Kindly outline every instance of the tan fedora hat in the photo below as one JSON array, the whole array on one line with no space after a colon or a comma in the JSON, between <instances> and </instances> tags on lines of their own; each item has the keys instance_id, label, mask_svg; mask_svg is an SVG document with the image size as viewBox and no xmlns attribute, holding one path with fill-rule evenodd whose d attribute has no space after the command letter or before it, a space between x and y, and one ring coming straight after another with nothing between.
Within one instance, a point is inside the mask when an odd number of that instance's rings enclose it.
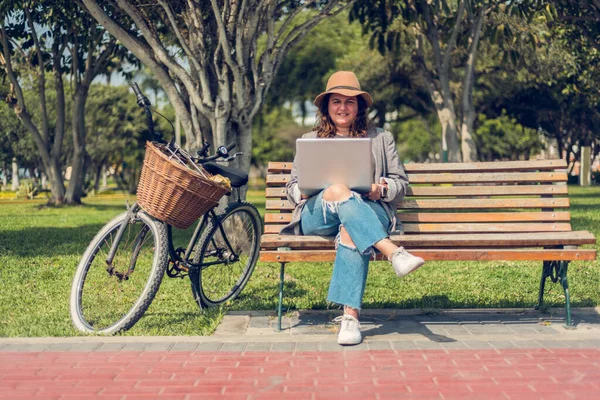
<instances>
[{"instance_id":1,"label":"tan fedora hat","mask_svg":"<svg viewBox=\"0 0 600 400\"><path fill-rule=\"evenodd\" d=\"M348 96L361 96L366 102L368 107L372 106L373 101L370 95L366 92L361 90L360 84L356 76L353 72L345 71L338 71L331 75L327 83L326 91L320 94L315 98L314 103L317 107L320 107L323 99L327 94L336 93Z\"/></svg>"}]
</instances>

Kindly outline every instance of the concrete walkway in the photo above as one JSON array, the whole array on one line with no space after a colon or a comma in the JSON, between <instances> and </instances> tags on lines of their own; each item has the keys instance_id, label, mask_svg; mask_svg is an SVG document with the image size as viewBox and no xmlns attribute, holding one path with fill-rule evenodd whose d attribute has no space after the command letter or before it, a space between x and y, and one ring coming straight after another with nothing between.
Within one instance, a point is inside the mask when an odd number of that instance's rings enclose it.
<instances>
[{"instance_id":1,"label":"concrete walkway","mask_svg":"<svg viewBox=\"0 0 600 400\"><path fill-rule=\"evenodd\" d=\"M483 310L421 311L367 310L360 316L364 340L360 346L342 347L336 344L336 326L330 322L339 312L297 312L286 315L283 332L276 332L276 319L271 315L255 312L238 312L227 315L212 337L90 337L64 338L0 338L0 399L84 399L88 398L127 399L334 399L340 397L354 399L593 399L600 398L600 309L576 309L573 313L577 329L565 329L562 310L550 315L520 310Z\"/></svg>"}]
</instances>

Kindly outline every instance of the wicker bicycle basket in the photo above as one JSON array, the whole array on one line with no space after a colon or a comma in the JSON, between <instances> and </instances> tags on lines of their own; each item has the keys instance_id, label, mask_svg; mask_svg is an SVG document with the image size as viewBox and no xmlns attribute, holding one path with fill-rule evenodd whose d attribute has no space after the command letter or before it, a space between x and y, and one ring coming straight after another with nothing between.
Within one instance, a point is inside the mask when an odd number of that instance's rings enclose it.
<instances>
[{"instance_id":1,"label":"wicker bicycle basket","mask_svg":"<svg viewBox=\"0 0 600 400\"><path fill-rule=\"evenodd\" d=\"M189 168L165 154L159 145L148 141L139 184L137 190L137 201L144 211L162 221L177 228L185 229L192 225L198 218L218 203L219 199L229 191L227 188L204 177L199 173ZM209 173L205 172L209 178Z\"/></svg>"}]
</instances>

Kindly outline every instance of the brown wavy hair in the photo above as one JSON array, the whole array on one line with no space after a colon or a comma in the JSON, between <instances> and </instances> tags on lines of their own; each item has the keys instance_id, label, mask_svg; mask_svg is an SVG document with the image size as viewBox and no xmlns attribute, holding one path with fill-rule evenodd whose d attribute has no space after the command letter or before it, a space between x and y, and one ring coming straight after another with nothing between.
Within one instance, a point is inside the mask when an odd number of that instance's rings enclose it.
<instances>
[{"instance_id":1,"label":"brown wavy hair","mask_svg":"<svg viewBox=\"0 0 600 400\"><path fill-rule=\"evenodd\" d=\"M317 137L322 138L330 138L335 137L336 133L335 125L331 119L328 112L328 105L331 94L327 94L323 99L317 114L317 120L313 129L317 133ZM357 115L349 129L350 137L366 137L369 126L369 122L367 114L367 103L361 96L357 96L358 107L358 111Z\"/></svg>"}]
</instances>

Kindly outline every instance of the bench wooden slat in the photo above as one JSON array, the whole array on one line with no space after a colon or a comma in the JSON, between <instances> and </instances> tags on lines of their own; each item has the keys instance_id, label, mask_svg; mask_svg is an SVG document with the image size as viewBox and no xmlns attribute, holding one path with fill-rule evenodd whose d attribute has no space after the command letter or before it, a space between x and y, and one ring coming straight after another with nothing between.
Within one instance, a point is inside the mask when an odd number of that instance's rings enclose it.
<instances>
[{"instance_id":1,"label":"bench wooden slat","mask_svg":"<svg viewBox=\"0 0 600 400\"><path fill-rule=\"evenodd\" d=\"M500 172L533 170L548 170L563 169L567 168L566 160L562 159L554 160L541 160L493 162L453 163L412 163L404 164L405 170L409 172L436 172L440 171L455 172L490 172L495 171ZM268 173L290 172L292 167L292 161L288 162L268 162Z\"/></svg>"},{"instance_id":2,"label":"bench wooden slat","mask_svg":"<svg viewBox=\"0 0 600 400\"><path fill-rule=\"evenodd\" d=\"M424 197L428 196L441 197L466 196L508 196L531 195L568 195L568 185L559 185L547 184L549 185L489 186L409 186L407 192L407 196L415 196ZM286 193L285 186L280 187L267 187L266 192L266 198L286 198Z\"/></svg>"},{"instance_id":3,"label":"bench wooden slat","mask_svg":"<svg viewBox=\"0 0 600 400\"><path fill-rule=\"evenodd\" d=\"M570 221L570 212L501 212L479 213L417 213L399 212L396 217L403 222L427 222L431 223L438 222L504 222L563 222ZM288 224L291 220L292 213L266 213L264 219L266 224Z\"/></svg>"},{"instance_id":4,"label":"bench wooden slat","mask_svg":"<svg viewBox=\"0 0 600 400\"><path fill-rule=\"evenodd\" d=\"M565 232L515 233L489 233L431 234L407 235L391 235L390 239L395 243L409 248L420 247L503 247L517 247L558 246L592 244L596 243L594 235L586 231L570 231ZM261 238L261 249L271 249L281 247L292 247L298 249L323 249L333 247L334 237L264 234Z\"/></svg>"},{"instance_id":5,"label":"bench wooden slat","mask_svg":"<svg viewBox=\"0 0 600 400\"><path fill-rule=\"evenodd\" d=\"M408 179L411 184L438 184L467 183L479 184L484 183L529 183L533 182L537 183L560 182L567 182L567 172L537 172L515 173L507 172L505 173L451 173L445 174L441 173L413 174L408 173ZM279 186L288 182L291 178L291 174L267 174L266 181L267 186Z\"/></svg>"},{"instance_id":6,"label":"bench wooden slat","mask_svg":"<svg viewBox=\"0 0 600 400\"><path fill-rule=\"evenodd\" d=\"M403 222L506 222L563 222L570 221L570 213L565 210L560 212L498 212L476 213L419 213L401 212L397 214L398 219Z\"/></svg>"},{"instance_id":7,"label":"bench wooden slat","mask_svg":"<svg viewBox=\"0 0 600 400\"><path fill-rule=\"evenodd\" d=\"M429 199L405 200L399 203L398 208L401 209L512 209L565 208L569 207L569 198L529 198L527 199ZM280 200L266 200L266 210L294 210L293 204L287 200L282 199Z\"/></svg>"},{"instance_id":8,"label":"bench wooden slat","mask_svg":"<svg viewBox=\"0 0 600 400\"><path fill-rule=\"evenodd\" d=\"M398 206L399 209L496 209L519 208L524 208L528 209L535 208L568 208L570 203L568 198L546 198L540 199L530 198L528 199L435 199L429 199L407 200L401 201Z\"/></svg>"},{"instance_id":9,"label":"bench wooden slat","mask_svg":"<svg viewBox=\"0 0 600 400\"><path fill-rule=\"evenodd\" d=\"M522 249L462 249L458 250L446 249L411 249L411 253L421 257L428 261L441 261L454 260L477 261L518 261L525 260L544 261L567 260L596 260L596 251L591 249L558 250ZM264 262L332 262L335 258L335 250L297 250L293 251L262 251L260 255L260 260ZM377 254L376 260L384 260L383 255Z\"/></svg>"},{"instance_id":10,"label":"bench wooden slat","mask_svg":"<svg viewBox=\"0 0 600 400\"><path fill-rule=\"evenodd\" d=\"M413 174L409 173L408 177L410 184L416 184L427 183L432 184L461 183L509 183L532 182L566 182L568 178L566 172L541 172L515 173L507 172L505 173L451 173L447 174L439 173Z\"/></svg>"},{"instance_id":11,"label":"bench wooden slat","mask_svg":"<svg viewBox=\"0 0 600 400\"><path fill-rule=\"evenodd\" d=\"M404 234L431 233L460 233L464 232L475 233L508 232L558 232L571 231L571 225L568 223L450 223L442 224L420 223L407 223L403 225ZM286 225L276 224L265 225L264 233L278 233Z\"/></svg>"}]
</instances>

